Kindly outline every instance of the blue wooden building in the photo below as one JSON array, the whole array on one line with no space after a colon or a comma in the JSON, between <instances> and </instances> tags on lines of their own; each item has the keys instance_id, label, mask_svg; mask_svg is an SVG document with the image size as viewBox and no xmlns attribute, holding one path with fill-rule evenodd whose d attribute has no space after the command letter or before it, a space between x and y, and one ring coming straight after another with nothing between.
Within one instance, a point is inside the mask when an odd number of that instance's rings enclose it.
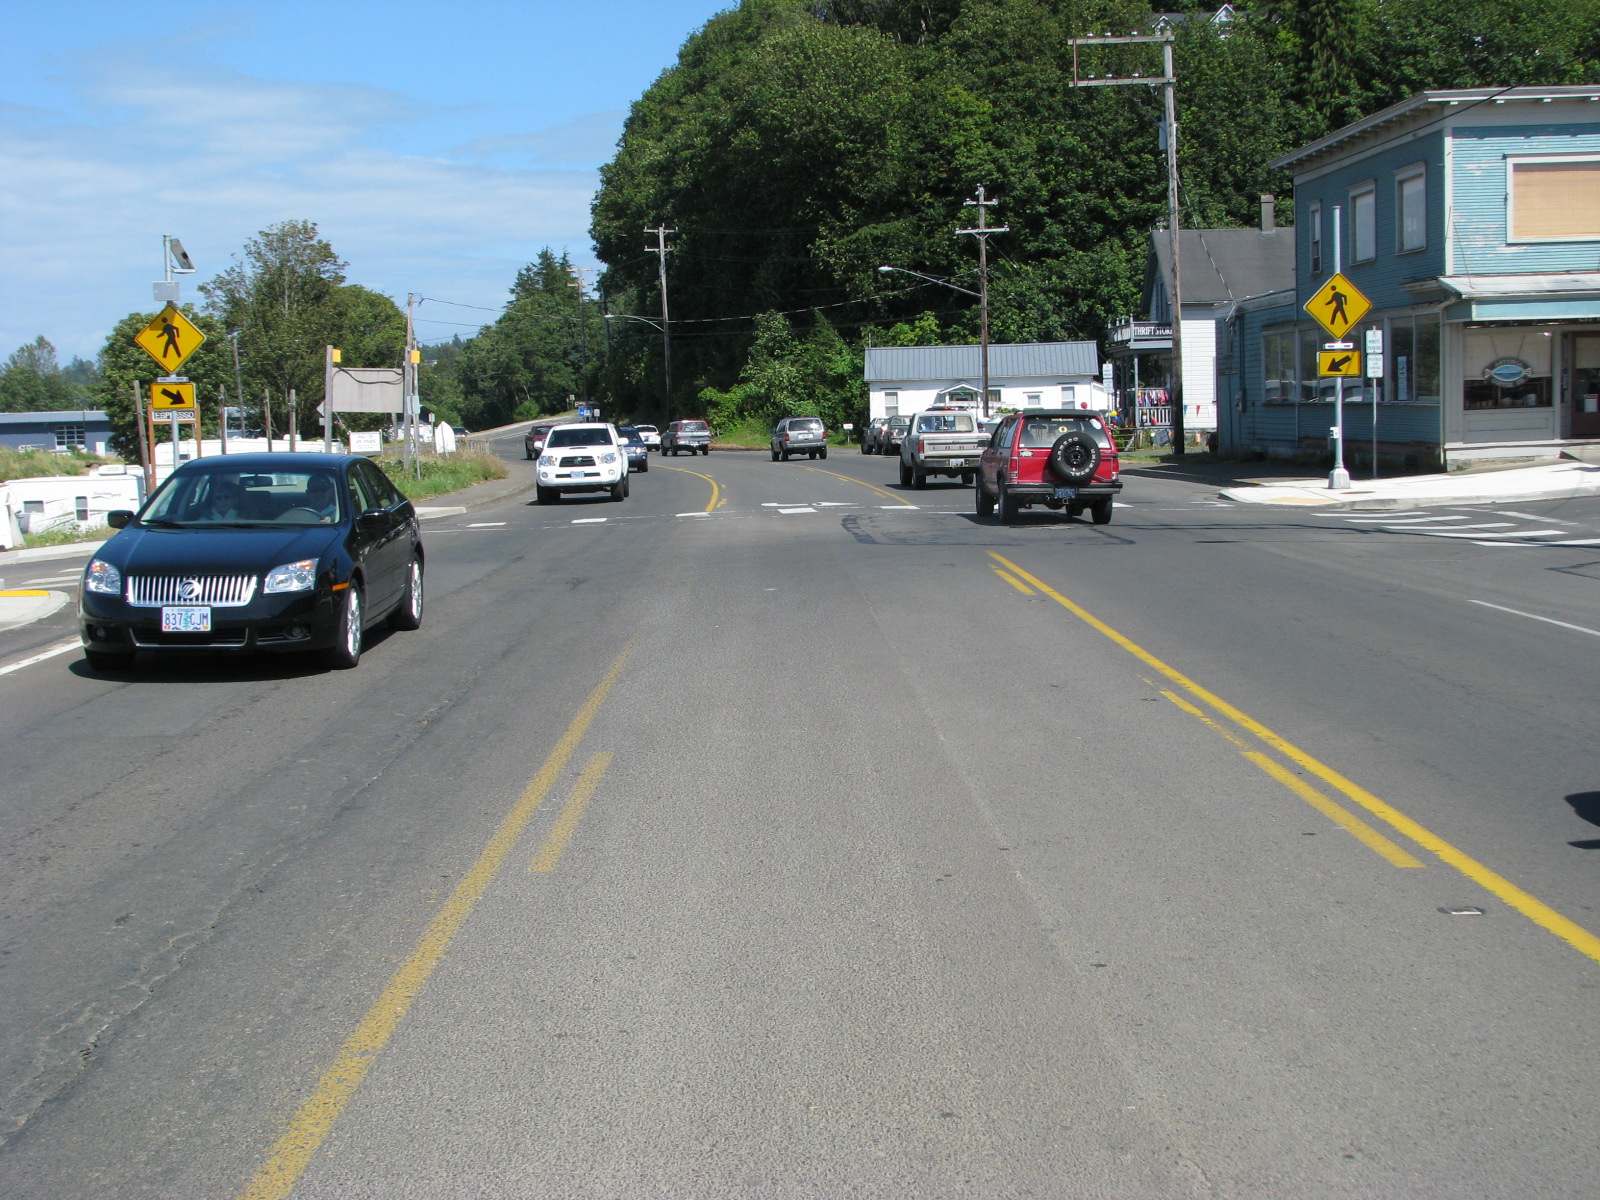
<instances>
[{"instance_id":1,"label":"blue wooden building","mask_svg":"<svg viewBox=\"0 0 1600 1200\"><path fill-rule=\"evenodd\" d=\"M1381 377L1346 381L1345 392L1346 463L1359 470L1376 454L1381 465L1414 469L1545 458L1600 450L1600 87L1560 86L1425 92L1334 132L1273 162L1294 177L1296 222L1294 291L1236 304L1220 332L1218 354L1219 434L1224 451L1286 457L1325 452L1333 422L1333 381L1317 377L1316 350L1329 338L1302 307L1339 268L1373 307L1346 336L1362 348L1368 328L1383 331Z\"/></svg>"}]
</instances>

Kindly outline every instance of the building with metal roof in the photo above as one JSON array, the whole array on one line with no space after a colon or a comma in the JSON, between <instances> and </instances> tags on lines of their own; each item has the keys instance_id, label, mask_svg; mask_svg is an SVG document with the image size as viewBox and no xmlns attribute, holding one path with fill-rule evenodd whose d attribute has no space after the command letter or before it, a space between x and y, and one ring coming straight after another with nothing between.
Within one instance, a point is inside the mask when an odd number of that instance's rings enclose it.
<instances>
[{"instance_id":1,"label":"building with metal roof","mask_svg":"<svg viewBox=\"0 0 1600 1200\"><path fill-rule=\"evenodd\" d=\"M983 410L981 346L971 345L868 348L864 376L869 388L869 410L872 417L903 415L935 407L959 407ZM1101 385L1098 347L1090 341L989 345L989 412L1056 407L1104 408L1106 393Z\"/></svg>"}]
</instances>

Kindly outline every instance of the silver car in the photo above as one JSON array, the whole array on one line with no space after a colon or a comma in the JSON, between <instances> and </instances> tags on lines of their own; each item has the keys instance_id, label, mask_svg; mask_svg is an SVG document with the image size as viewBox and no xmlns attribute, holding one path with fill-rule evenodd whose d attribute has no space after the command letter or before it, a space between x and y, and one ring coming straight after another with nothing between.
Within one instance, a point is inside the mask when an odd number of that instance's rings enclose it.
<instances>
[{"instance_id":1,"label":"silver car","mask_svg":"<svg viewBox=\"0 0 1600 1200\"><path fill-rule=\"evenodd\" d=\"M827 457L827 435L822 420L817 417L790 417L779 420L772 433L770 444L772 461L786 461L792 456L805 454L814 459Z\"/></svg>"}]
</instances>

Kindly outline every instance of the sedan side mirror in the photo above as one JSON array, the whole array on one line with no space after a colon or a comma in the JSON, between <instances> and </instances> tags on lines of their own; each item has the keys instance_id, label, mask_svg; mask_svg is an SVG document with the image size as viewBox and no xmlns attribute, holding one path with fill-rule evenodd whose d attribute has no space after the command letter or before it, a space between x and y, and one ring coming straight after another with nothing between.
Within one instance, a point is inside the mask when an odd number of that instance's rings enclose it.
<instances>
[{"instance_id":1,"label":"sedan side mirror","mask_svg":"<svg viewBox=\"0 0 1600 1200\"><path fill-rule=\"evenodd\" d=\"M358 525L365 530L374 530L383 528L387 524L388 516L386 511L380 508L374 508L363 511L358 517Z\"/></svg>"},{"instance_id":2,"label":"sedan side mirror","mask_svg":"<svg viewBox=\"0 0 1600 1200\"><path fill-rule=\"evenodd\" d=\"M135 513L130 510L112 510L107 513L106 521L109 528L120 529L127 527L134 520Z\"/></svg>"}]
</instances>

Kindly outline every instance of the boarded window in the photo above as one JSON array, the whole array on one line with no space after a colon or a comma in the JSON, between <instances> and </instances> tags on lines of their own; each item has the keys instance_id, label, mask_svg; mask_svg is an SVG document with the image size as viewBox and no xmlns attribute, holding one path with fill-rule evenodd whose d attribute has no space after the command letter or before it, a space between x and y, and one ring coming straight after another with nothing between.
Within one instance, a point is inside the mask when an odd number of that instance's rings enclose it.
<instances>
[{"instance_id":1,"label":"boarded window","mask_svg":"<svg viewBox=\"0 0 1600 1200\"><path fill-rule=\"evenodd\" d=\"M1600 159L1511 163L1512 240L1581 239L1600 239Z\"/></svg>"}]
</instances>

